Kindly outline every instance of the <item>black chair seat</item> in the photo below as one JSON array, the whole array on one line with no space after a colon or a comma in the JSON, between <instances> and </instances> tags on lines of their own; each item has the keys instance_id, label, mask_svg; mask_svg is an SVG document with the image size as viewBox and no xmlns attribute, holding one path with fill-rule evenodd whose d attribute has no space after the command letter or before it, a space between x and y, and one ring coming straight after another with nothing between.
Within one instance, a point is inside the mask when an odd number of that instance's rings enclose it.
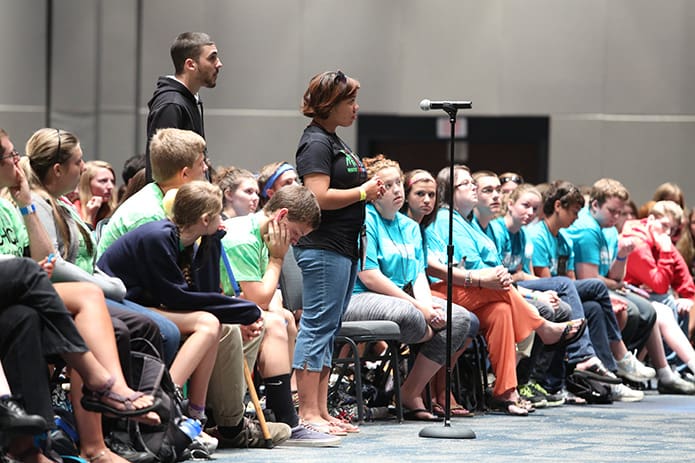
<instances>
[{"instance_id":1,"label":"black chair seat","mask_svg":"<svg viewBox=\"0 0 695 463\"><path fill-rule=\"evenodd\" d=\"M343 322L340 330L337 336L349 337L357 342L365 342L381 340L399 340L400 336L400 330L398 324L392 321L350 321Z\"/></svg>"}]
</instances>

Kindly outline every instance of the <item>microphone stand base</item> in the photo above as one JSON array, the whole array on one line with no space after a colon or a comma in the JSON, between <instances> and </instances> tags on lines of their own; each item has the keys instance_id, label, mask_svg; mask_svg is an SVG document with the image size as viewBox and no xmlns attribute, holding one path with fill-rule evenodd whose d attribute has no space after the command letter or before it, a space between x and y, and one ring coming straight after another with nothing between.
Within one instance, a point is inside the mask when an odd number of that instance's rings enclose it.
<instances>
[{"instance_id":1,"label":"microphone stand base","mask_svg":"<svg viewBox=\"0 0 695 463\"><path fill-rule=\"evenodd\" d=\"M463 427L457 428L446 425L444 426L429 426L422 429L419 433L419 437L445 439L476 439L476 434L469 428Z\"/></svg>"}]
</instances>

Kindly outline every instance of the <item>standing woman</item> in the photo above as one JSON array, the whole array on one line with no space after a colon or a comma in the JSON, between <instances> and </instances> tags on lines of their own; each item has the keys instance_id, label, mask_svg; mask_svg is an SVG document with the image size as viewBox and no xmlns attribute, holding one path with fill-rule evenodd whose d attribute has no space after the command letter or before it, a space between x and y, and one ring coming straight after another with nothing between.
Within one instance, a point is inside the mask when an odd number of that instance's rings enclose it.
<instances>
[{"instance_id":1,"label":"standing woman","mask_svg":"<svg viewBox=\"0 0 695 463\"><path fill-rule=\"evenodd\" d=\"M302 113L313 120L302 134L296 154L297 173L306 187L314 193L320 205L322 219L319 228L300 240L294 248L295 256L303 275L303 312L296 344L293 366L296 372L299 400L299 413L302 421L324 426L337 422L329 415L327 405L328 383L332 359L334 339L340 328L341 318L350 300L358 269L359 254L358 243L365 216L365 201L379 198L383 193L383 183L377 176L367 181L366 169L360 159L335 132L338 127L350 127L356 118L359 107L356 100L360 85L358 81L345 75L342 71L321 73L313 76L303 97Z\"/></svg>"}]
</instances>

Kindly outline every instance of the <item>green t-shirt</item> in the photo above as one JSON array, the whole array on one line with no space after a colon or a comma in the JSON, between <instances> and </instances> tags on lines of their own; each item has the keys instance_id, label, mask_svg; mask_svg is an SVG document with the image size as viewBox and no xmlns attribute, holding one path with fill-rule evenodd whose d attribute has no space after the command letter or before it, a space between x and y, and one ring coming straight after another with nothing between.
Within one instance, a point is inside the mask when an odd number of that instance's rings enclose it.
<instances>
[{"instance_id":1,"label":"green t-shirt","mask_svg":"<svg viewBox=\"0 0 695 463\"><path fill-rule=\"evenodd\" d=\"M146 223L159 220L165 219L166 215L162 204L164 195L158 185L154 183L150 183L144 187L137 193L125 201L115 212L103 229L97 247L97 260L113 242L126 233Z\"/></svg>"},{"instance_id":2,"label":"green t-shirt","mask_svg":"<svg viewBox=\"0 0 695 463\"><path fill-rule=\"evenodd\" d=\"M0 197L0 254L11 255L19 257L24 256L24 251L29 245L29 237L23 219L18 210L12 203Z\"/></svg>"},{"instance_id":3,"label":"green t-shirt","mask_svg":"<svg viewBox=\"0 0 695 463\"><path fill-rule=\"evenodd\" d=\"M263 211L245 216L231 218L224 222L227 232L222 241L223 248L229 259L235 278L238 282L257 282L262 280L268 264L268 250L262 238L260 231L259 218L262 217ZM221 282L224 293L228 295L234 295L224 263L221 260Z\"/></svg>"},{"instance_id":4,"label":"green t-shirt","mask_svg":"<svg viewBox=\"0 0 695 463\"><path fill-rule=\"evenodd\" d=\"M89 228L75 208L60 201L60 207L64 207L69 213L75 223L76 227L80 227L88 233L76 233L78 241L78 249L74 264L92 275L94 272L94 257L95 247L96 247ZM93 252L90 254L85 238L85 234L91 241Z\"/></svg>"}]
</instances>

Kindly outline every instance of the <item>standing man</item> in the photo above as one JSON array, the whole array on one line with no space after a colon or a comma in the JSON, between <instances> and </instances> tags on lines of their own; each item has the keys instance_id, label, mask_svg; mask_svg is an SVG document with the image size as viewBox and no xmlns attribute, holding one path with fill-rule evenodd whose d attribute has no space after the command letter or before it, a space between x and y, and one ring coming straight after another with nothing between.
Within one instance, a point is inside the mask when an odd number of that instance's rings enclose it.
<instances>
[{"instance_id":1,"label":"standing man","mask_svg":"<svg viewBox=\"0 0 695 463\"><path fill-rule=\"evenodd\" d=\"M223 65L218 55L217 47L208 34L199 32L184 32L177 37L171 47L170 51L175 71L175 75L159 76L154 94L148 103L149 111L147 122L146 176L148 182L152 182L152 175L149 151L149 142L156 130L162 128L176 128L193 131L205 138L202 101L198 94L200 88L215 88L217 77ZM211 175L208 170L208 180Z\"/></svg>"}]
</instances>

